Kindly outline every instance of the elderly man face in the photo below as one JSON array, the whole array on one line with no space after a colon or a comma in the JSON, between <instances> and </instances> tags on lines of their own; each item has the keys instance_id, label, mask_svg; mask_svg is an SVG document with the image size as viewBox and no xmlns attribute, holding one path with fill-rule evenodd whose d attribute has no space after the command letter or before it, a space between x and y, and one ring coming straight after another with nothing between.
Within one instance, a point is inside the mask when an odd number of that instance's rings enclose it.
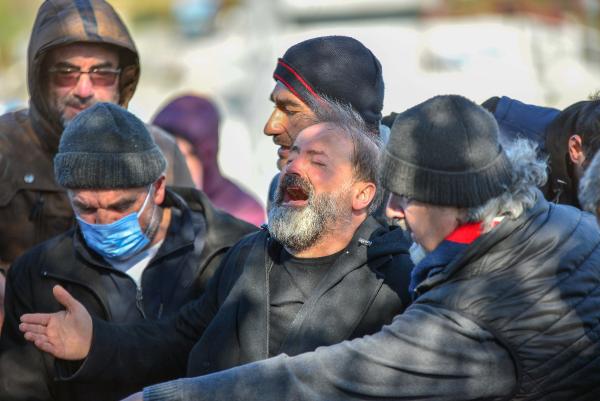
<instances>
[{"instance_id":1,"label":"elderly man face","mask_svg":"<svg viewBox=\"0 0 600 401\"><path fill-rule=\"evenodd\" d=\"M391 193L387 205L386 214L390 219L404 221L411 234L412 239L418 244L427 252L433 251L443 240L447 236L459 226L460 209L456 208L430 205L404 196Z\"/></svg>"},{"instance_id":2,"label":"elderly man face","mask_svg":"<svg viewBox=\"0 0 600 401\"><path fill-rule=\"evenodd\" d=\"M278 81L269 97L274 104L274 109L264 127L264 131L265 135L272 136L274 144L279 145L277 167L281 170L285 165L290 153L290 149L299 132L315 123L315 113L301 100L283 85Z\"/></svg>"},{"instance_id":3,"label":"elderly man face","mask_svg":"<svg viewBox=\"0 0 600 401\"><path fill-rule=\"evenodd\" d=\"M56 113L64 124L70 121L80 112L99 102L106 102L117 103L119 99L119 57L117 51L108 47L89 43L75 43L50 50L46 62L48 78L47 85L47 91L48 101L53 113Z\"/></svg>"}]
</instances>

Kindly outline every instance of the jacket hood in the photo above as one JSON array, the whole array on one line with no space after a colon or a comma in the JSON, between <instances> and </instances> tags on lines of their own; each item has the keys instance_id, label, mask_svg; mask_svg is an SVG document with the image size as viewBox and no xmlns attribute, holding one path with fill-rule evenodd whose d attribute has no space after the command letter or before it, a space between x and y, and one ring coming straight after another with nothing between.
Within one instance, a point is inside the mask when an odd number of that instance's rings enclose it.
<instances>
[{"instance_id":1,"label":"jacket hood","mask_svg":"<svg viewBox=\"0 0 600 401\"><path fill-rule=\"evenodd\" d=\"M103 0L46 0L39 9L33 26L28 49L28 86L30 97L30 109L33 126L43 144L55 153L63 128L58 116L51 114L43 84L44 80L43 64L47 52L56 47L76 43L90 43L112 45L119 50L121 72L119 89L120 93L119 104L126 108L134 93L138 82L140 73L138 52L126 26L110 4Z\"/></svg>"},{"instance_id":2,"label":"jacket hood","mask_svg":"<svg viewBox=\"0 0 600 401\"><path fill-rule=\"evenodd\" d=\"M224 178L220 172L218 164L219 128L220 116L215 104L209 98L193 95L185 95L173 99L160 110L154 118L152 123L164 129L173 135L187 140L193 147L194 154L200 159L203 167L203 191L211 197L220 191L220 187L224 184Z\"/></svg>"},{"instance_id":3,"label":"jacket hood","mask_svg":"<svg viewBox=\"0 0 600 401\"><path fill-rule=\"evenodd\" d=\"M494 110L493 114L499 125L501 137L508 140L513 140L519 137L525 138L535 142L544 148L544 136L546 128L556 117L559 113L558 109L523 103L517 100L504 96L499 98Z\"/></svg>"}]
</instances>

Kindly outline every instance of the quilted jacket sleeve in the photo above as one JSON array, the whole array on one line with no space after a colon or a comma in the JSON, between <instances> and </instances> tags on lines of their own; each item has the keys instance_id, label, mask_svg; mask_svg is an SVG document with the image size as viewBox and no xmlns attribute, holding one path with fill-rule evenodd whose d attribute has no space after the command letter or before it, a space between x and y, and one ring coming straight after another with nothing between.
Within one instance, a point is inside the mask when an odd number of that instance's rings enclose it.
<instances>
[{"instance_id":1,"label":"quilted jacket sleeve","mask_svg":"<svg viewBox=\"0 0 600 401\"><path fill-rule=\"evenodd\" d=\"M458 313L431 305L415 304L376 334L328 347L294 357L282 356L205 376L179 380L149 387L144 390L144 399L149 401L164 400L182 401L195 400L250 400L273 401L283 399L321 401L380 399L459 400L498 400L510 394L516 383L515 369L509 353L486 331Z\"/></svg>"}]
</instances>

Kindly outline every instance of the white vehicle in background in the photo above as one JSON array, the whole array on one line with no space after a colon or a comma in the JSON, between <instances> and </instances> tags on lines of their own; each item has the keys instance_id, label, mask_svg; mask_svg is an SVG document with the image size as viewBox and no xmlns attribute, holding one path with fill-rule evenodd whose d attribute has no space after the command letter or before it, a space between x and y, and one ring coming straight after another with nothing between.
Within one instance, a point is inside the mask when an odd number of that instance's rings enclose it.
<instances>
[{"instance_id":1,"label":"white vehicle in background","mask_svg":"<svg viewBox=\"0 0 600 401\"><path fill-rule=\"evenodd\" d=\"M324 20L332 20L348 18L361 18L395 16L403 15L412 16L428 10L434 9L442 4L442 0L277 0L276 5L277 12L282 16L301 22L306 22Z\"/></svg>"}]
</instances>

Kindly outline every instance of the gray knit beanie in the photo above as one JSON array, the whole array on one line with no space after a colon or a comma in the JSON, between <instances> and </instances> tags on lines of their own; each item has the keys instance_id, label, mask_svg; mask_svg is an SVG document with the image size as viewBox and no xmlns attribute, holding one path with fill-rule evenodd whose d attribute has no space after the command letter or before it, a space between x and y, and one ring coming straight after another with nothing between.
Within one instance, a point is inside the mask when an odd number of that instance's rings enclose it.
<instances>
[{"instance_id":1,"label":"gray knit beanie","mask_svg":"<svg viewBox=\"0 0 600 401\"><path fill-rule=\"evenodd\" d=\"M432 98L399 114L392 127L390 139L384 150L382 168L382 180L384 187L393 192L431 205L461 207L473 207L483 205L486 201L503 193L511 183L511 166L498 140L498 127L494 117L480 106L461 96L455 95L445 95Z\"/></svg>"},{"instance_id":2,"label":"gray knit beanie","mask_svg":"<svg viewBox=\"0 0 600 401\"><path fill-rule=\"evenodd\" d=\"M153 140L143 122L122 107L109 103L98 103L77 115L66 127L61 137L58 152L54 159L54 169L56 181L63 187L71 189L103 189L132 188L146 186L158 179L165 170L166 161L162 153Z\"/></svg>"}]
</instances>

